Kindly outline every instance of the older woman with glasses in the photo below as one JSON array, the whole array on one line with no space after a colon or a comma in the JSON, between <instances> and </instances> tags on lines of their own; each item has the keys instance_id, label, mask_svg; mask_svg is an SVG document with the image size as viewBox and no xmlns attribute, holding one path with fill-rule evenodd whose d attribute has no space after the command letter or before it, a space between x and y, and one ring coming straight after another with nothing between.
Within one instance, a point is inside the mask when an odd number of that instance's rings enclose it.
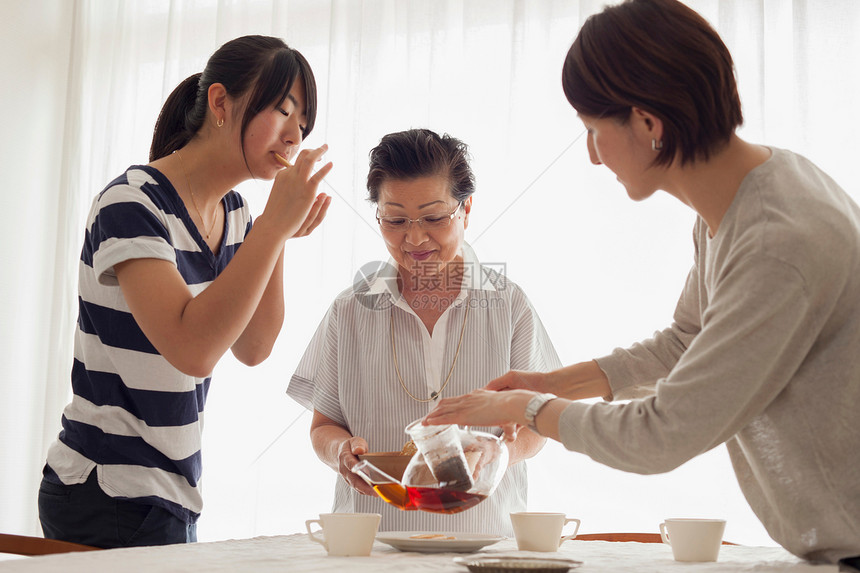
<instances>
[{"instance_id":1,"label":"older woman with glasses","mask_svg":"<svg viewBox=\"0 0 860 573\"><path fill-rule=\"evenodd\" d=\"M352 469L360 454L372 451L399 451L406 441L405 426L429 413L440 397L465 394L512 369L547 371L560 366L559 359L533 307L520 288L500 273L480 265L472 249L464 241L475 186L465 144L455 138L417 129L386 135L370 154L370 169L367 181L370 201L376 205L380 232L392 259L336 298L313 338L290 383L288 394L313 411L311 438L316 454L344 479L337 481L333 511L382 513L381 530L463 531L512 535L509 512L525 510L527 489L525 461L543 447L544 439L525 429L509 443L510 465L496 492L482 503L463 513L448 515L399 510L385 503Z\"/></svg>"}]
</instances>

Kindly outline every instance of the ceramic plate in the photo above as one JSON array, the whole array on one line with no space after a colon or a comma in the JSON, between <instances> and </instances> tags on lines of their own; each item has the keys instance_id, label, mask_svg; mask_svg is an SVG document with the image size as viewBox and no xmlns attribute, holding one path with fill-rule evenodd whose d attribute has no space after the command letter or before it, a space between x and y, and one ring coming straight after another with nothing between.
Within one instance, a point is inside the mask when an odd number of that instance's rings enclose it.
<instances>
[{"instance_id":1,"label":"ceramic plate","mask_svg":"<svg viewBox=\"0 0 860 573\"><path fill-rule=\"evenodd\" d=\"M573 568L580 566L583 562L565 558L549 557L481 556L471 556L473 557L455 558L454 562L467 567L473 573L517 573L521 572L536 573L564 573Z\"/></svg>"},{"instance_id":2,"label":"ceramic plate","mask_svg":"<svg viewBox=\"0 0 860 573\"><path fill-rule=\"evenodd\" d=\"M376 540L389 545L401 551L409 551L427 553L456 552L472 552L502 540L504 537L486 534L459 532L431 532L409 531L407 532L385 532L377 535Z\"/></svg>"}]
</instances>

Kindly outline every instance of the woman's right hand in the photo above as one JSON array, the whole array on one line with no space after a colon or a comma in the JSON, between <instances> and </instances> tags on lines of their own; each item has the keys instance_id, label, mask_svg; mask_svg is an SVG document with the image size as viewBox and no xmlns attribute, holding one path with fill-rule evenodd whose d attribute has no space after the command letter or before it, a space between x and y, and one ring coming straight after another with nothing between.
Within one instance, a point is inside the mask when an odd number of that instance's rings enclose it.
<instances>
[{"instance_id":1,"label":"woman's right hand","mask_svg":"<svg viewBox=\"0 0 860 573\"><path fill-rule=\"evenodd\" d=\"M345 481L354 489L360 493L373 496L377 496L376 492L357 474L351 470L360 461L358 455L367 453L368 447L366 440L360 437L350 437L342 442L339 447L337 453L338 467L338 472Z\"/></svg>"},{"instance_id":2,"label":"woman's right hand","mask_svg":"<svg viewBox=\"0 0 860 573\"><path fill-rule=\"evenodd\" d=\"M318 148L310 150L302 150L291 167L283 168L276 176L265 209L259 220L265 220L287 239L308 234L320 223L331 199L323 194L318 198L317 191L319 184L332 168L330 161L314 173L314 165L321 160L322 156L329 148L326 144Z\"/></svg>"}]
</instances>

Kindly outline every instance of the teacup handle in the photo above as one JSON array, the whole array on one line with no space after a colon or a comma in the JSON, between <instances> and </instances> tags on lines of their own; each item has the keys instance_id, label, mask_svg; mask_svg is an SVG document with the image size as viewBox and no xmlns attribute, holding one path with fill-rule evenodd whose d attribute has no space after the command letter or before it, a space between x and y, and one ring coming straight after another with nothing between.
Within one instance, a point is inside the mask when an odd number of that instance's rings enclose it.
<instances>
[{"instance_id":1,"label":"teacup handle","mask_svg":"<svg viewBox=\"0 0 860 573\"><path fill-rule=\"evenodd\" d=\"M559 545L565 541L570 540L575 538L578 532L581 522L578 518L565 518L564 526L571 522L576 522L576 527L573 533L569 535L563 536L560 540Z\"/></svg>"},{"instance_id":2,"label":"teacup handle","mask_svg":"<svg viewBox=\"0 0 860 573\"><path fill-rule=\"evenodd\" d=\"M327 550L329 550L325 539L317 538L311 530L311 524L316 523L322 528L322 522L318 519L313 519L309 520L306 520L306 528L310 539L320 544ZM322 529L318 531L322 532Z\"/></svg>"},{"instance_id":3,"label":"teacup handle","mask_svg":"<svg viewBox=\"0 0 860 573\"><path fill-rule=\"evenodd\" d=\"M671 546L671 544L668 533L666 529L666 524L664 522L659 524L660 533L661 537L663 543Z\"/></svg>"}]
</instances>

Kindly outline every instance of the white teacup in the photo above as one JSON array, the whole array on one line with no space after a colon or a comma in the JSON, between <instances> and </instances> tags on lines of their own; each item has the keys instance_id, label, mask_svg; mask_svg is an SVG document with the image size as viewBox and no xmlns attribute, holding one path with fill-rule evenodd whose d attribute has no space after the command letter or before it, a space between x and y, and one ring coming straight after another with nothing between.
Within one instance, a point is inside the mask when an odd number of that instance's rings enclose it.
<instances>
[{"instance_id":1,"label":"white teacup","mask_svg":"<svg viewBox=\"0 0 860 573\"><path fill-rule=\"evenodd\" d=\"M576 537L580 524L580 519L568 518L562 513L534 512L513 512L510 516L519 550L528 551L554 552L558 550L562 542ZM562 537L561 533L564 526L572 521L577 525L573 533Z\"/></svg>"},{"instance_id":2,"label":"white teacup","mask_svg":"<svg viewBox=\"0 0 860 573\"><path fill-rule=\"evenodd\" d=\"M678 518L674 519L666 519L660 526L661 537L663 542L671 546L675 561L695 562L716 561L722 541L726 521L718 519L701 519Z\"/></svg>"},{"instance_id":3,"label":"white teacup","mask_svg":"<svg viewBox=\"0 0 860 573\"><path fill-rule=\"evenodd\" d=\"M310 539L323 545L330 556L366 556L370 555L373 544L381 518L381 514L367 513L328 513L320 515L320 519L306 520L306 527ZM316 537L310 528L313 523L319 524L322 529L323 538Z\"/></svg>"}]
</instances>

